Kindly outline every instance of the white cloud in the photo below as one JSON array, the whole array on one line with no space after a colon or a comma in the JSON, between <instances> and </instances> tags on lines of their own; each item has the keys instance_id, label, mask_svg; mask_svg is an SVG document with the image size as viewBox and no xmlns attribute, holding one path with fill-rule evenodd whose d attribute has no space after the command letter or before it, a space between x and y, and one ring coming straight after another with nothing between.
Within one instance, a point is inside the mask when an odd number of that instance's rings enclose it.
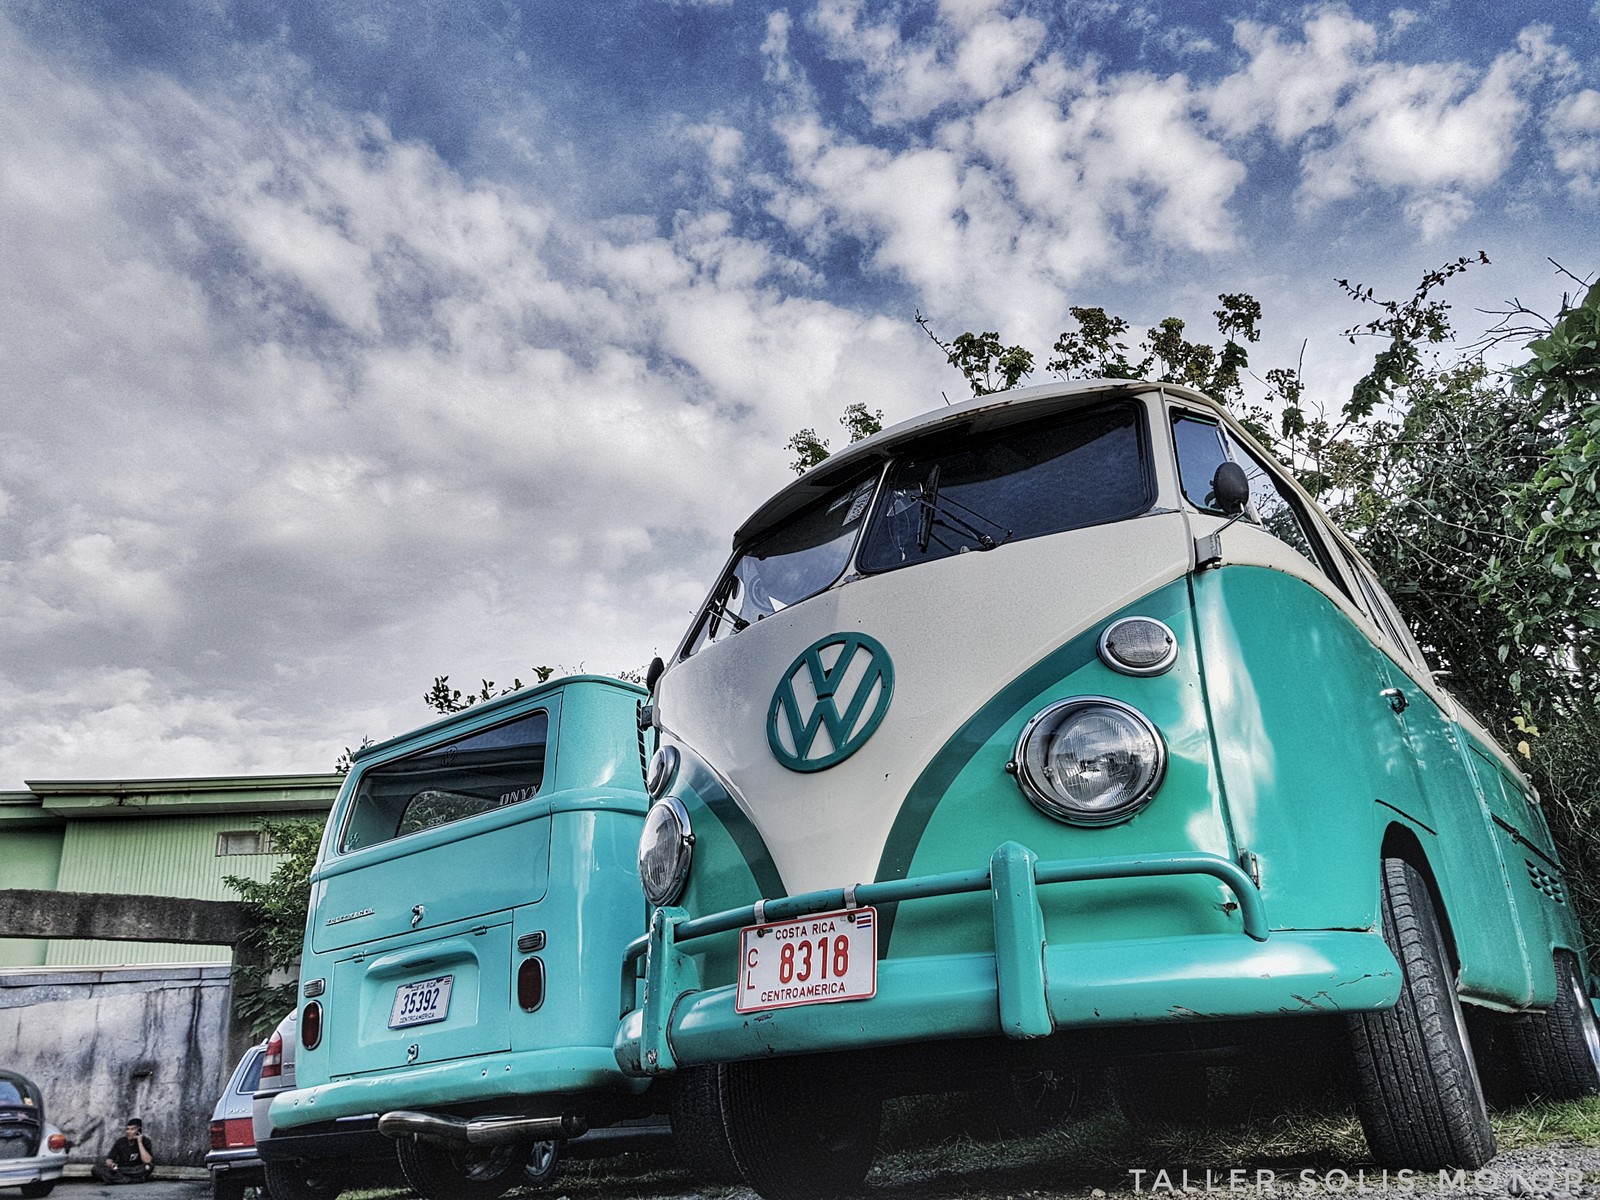
<instances>
[{"instance_id":1,"label":"white cloud","mask_svg":"<svg viewBox=\"0 0 1600 1200\"><path fill-rule=\"evenodd\" d=\"M1588 200L1600 199L1600 91L1591 88L1582 90L1562 98L1550 109L1545 122L1545 136L1557 169L1568 178L1568 186L1575 196Z\"/></svg>"},{"instance_id":2,"label":"white cloud","mask_svg":"<svg viewBox=\"0 0 1600 1200\"><path fill-rule=\"evenodd\" d=\"M860 63L869 81L863 97L877 123L917 120L951 104L981 103L996 98L1019 82L1026 68L1039 57L1048 31L1042 21L1029 15L1007 16L1000 0L940 0L936 19L921 36L910 42L901 39L895 12L875 23L865 16L863 0L820 0L812 20L835 60Z\"/></svg>"},{"instance_id":3,"label":"white cloud","mask_svg":"<svg viewBox=\"0 0 1600 1200\"><path fill-rule=\"evenodd\" d=\"M1093 60L1073 68L1035 43L1012 39L1027 53L987 60L1006 63L1004 71L962 75L957 69L964 48L999 21L1011 28L1032 18L1000 18L991 4L941 9L942 24L905 44L891 24L864 25L859 4L829 0L816 17L836 53L869 66L866 99L881 122L894 123L937 108L942 116L931 138L898 149L872 144L833 128L798 95L775 124L788 152L787 175L772 185L771 210L817 248L842 235L865 243L873 266L905 281L935 310L969 312L973 319L1002 322L1018 336L1042 336L1061 317L1061 293L1093 272L1120 269L1135 242L1165 250L1210 254L1237 244L1229 203L1245 171L1198 122L1194 90L1184 76L1106 75ZM795 77L793 65L773 74Z\"/></svg>"},{"instance_id":4,"label":"white cloud","mask_svg":"<svg viewBox=\"0 0 1600 1200\"><path fill-rule=\"evenodd\" d=\"M434 673L503 677L539 662L634 668L674 643L738 521L788 477L783 441L804 424L826 428L862 387L896 419L927 406L940 363L919 351L915 327L803 297L813 271L740 234L713 198L663 235L646 219L593 227L567 220L539 198L459 176L429 149L285 91L233 89L246 100L202 97L148 75L99 86L39 57L0 20L0 123L17 132L0 144L0 253L12 284L0 297L0 380L8 410L0 451L0 629L8 650L0 666L0 758L12 787L22 777L321 768L363 733L390 735L427 717L416 698ZM683 141L730 179L743 151L737 129L707 125L683 129ZM287 62L269 76L294 81L300 73Z\"/></svg>"},{"instance_id":5,"label":"white cloud","mask_svg":"<svg viewBox=\"0 0 1600 1200\"><path fill-rule=\"evenodd\" d=\"M1288 41L1281 29L1243 20L1235 26L1235 41L1248 57L1247 66L1213 86L1207 108L1220 128L1236 139L1260 130L1301 155L1301 200L1313 207L1352 197L1372 187L1400 193L1406 215L1430 241L1450 231L1473 211L1470 196L1500 182L1508 169L1529 110L1528 91L1540 80L1567 70L1567 55L1551 42L1548 28L1533 25L1519 35L1517 48L1500 53L1483 72L1461 63L1408 64L1379 60L1379 31L1341 9L1327 8L1306 17L1301 41ZM1410 24L1409 14L1395 13L1396 30Z\"/></svg>"}]
</instances>

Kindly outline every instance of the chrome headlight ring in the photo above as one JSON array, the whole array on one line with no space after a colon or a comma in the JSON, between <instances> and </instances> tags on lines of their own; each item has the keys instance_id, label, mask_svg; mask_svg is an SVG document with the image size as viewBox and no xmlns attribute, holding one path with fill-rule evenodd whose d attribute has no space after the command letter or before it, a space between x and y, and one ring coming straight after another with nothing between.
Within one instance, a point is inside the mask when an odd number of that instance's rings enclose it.
<instances>
[{"instance_id":1,"label":"chrome headlight ring","mask_svg":"<svg viewBox=\"0 0 1600 1200\"><path fill-rule=\"evenodd\" d=\"M655 751L649 763L646 775L646 790L652 800L659 799L670 787L676 778L681 760L680 752L675 746L663 745Z\"/></svg>"},{"instance_id":2,"label":"chrome headlight ring","mask_svg":"<svg viewBox=\"0 0 1600 1200\"><path fill-rule=\"evenodd\" d=\"M1150 801L1163 780L1168 753L1160 733L1142 713L1122 702L1105 697L1083 696L1054 702L1037 713L1022 730L1009 769L1030 801L1048 816L1073 824L1093 826L1112 824L1132 817Z\"/></svg>"},{"instance_id":3,"label":"chrome headlight ring","mask_svg":"<svg viewBox=\"0 0 1600 1200\"><path fill-rule=\"evenodd\" d=\"M664 906L676 900L684 888L692 861L694 838L687 810L675 796L668 795L656 800L649 809L641 835L638 856L640 880L647 898L653 906Z\"/></svg>"}]
</instances>

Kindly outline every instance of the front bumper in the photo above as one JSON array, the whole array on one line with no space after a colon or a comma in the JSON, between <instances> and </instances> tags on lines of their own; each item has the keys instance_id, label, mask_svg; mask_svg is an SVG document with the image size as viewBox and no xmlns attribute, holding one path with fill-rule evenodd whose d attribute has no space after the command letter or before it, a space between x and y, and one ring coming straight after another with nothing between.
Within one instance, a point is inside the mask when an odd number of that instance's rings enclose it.
<instances>
[{"instance_id":1,"label":"front bumper","mask_svg":"<svg viewBox=\"0 0 1600 1200\"><path fill-rule=\"evenodd\" d=\"M757 923L754 906L690 920L681 909L657 909L648 934L629 946L623 974L623 1015L614 1044L617 1063L630 1075L649 1076L696 1064L986 1036L1036 1038L1067 1028L1377 1010L1394 1006L1400 990L1399 967L1378 933L1369 931L1299 931L1270 933L1261 896L1245 871L1225 858L1201 853L1042 862L1017 842L998 847L985 869L856 886L778 899L764 904L764 920L783 920L858 904L902 903L930 896L989 891L993 901L995 952L883 960L878 964L877 994L871 999L737 1014L731 985L701 991L694 961L681 951L685 943ZM1046 944L1038 888L1075 881L1206 874L1229 886L1239 902L1241 933ZM633 1008L639 957L644 956L645 1002Z\"/></svg>"},{"instance_id":2,"label":"front bumper","mask_svg":"<svg viewBox=\"0 0 1600 1200\"><path fill-rule=\"evenodd\" d=\"M504 1112L536 1106L542 1098L565 1100L582 1093L608 1092L639 1093L648 1083L623 1076L609 1047L579 1046L522 1052L503 1052L355 1077L283 1092L273 1099L268 1113L275 1140L278 1132L341 1118L404 1109L447 1109L483 1104ZM558 1103L552 1112L570 1111L572 1105Z\"/></svg>"}]
</instances>

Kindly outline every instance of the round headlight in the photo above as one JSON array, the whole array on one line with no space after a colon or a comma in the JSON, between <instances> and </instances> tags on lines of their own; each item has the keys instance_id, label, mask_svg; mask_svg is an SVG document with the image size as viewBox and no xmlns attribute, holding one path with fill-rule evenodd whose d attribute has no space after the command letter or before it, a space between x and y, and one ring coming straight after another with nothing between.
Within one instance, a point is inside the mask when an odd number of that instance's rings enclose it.
<instances>
[{"instance_id":1,"label":"round headlight","mask_svg":"<svg viewBox=\"0 0 1600 1200\"><path fill-rule=\"evenodd\" d=\"M670 786L676 775L680 760L680 754L676 747L668 745L658 748L650 760L646 776L646 784L647 792L652 799L659 798Z\"/></svg>"},{"instance_id":2,"label":"round headlight","mask_svg":"<svg viewBox=\"0 0 1600 1200\"><path fill-rule=\"evenodd\" d=\"M1091 825L1109 824L1130 817L1147 803L1159 786L1165 770L1166 750L1158 731L1141 713L1117 701L1096 697L1081 697L1053 703L1032 718L1019 739L1012 768L1027 797L1047 815L1073 823Z\"/></svg>"},{"instance_id":3,"label":"round headlight","mask_svg":"<svg viewBox=\"0 0 1600 1200\"><path fill-rule=\"evenodd\" d=\"M644 892L651 903L658 906L671 903L681 893L689 871L694 839L687 813L682 803L676 797L668 796L656 801L648 812L639 845L639 873Z\"/></svg>"}]
</instances>

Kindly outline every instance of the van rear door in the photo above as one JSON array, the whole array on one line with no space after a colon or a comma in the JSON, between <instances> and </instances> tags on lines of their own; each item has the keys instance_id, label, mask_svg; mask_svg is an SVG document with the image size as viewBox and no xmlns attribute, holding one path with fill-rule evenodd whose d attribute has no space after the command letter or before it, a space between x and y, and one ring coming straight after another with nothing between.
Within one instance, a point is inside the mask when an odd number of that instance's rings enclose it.
<instances>
[{"instance_id":1,"label":"van rear door","mask_svg":"<svg viewBox=\"0 0 1600 1200\"><path fill-rule=\"evenodd\" d=\"M540 791L553 775L553 732L558 725L559 695L550 695L485 726L401 744L394 755L357 765L361 771L330 840L333 853L318 873L313 951L334 956L326 1001L330 1075L338 1077L509 1049L513 910L541 899L548 888L551 816Z\"/></svg>"}]
</instances>

